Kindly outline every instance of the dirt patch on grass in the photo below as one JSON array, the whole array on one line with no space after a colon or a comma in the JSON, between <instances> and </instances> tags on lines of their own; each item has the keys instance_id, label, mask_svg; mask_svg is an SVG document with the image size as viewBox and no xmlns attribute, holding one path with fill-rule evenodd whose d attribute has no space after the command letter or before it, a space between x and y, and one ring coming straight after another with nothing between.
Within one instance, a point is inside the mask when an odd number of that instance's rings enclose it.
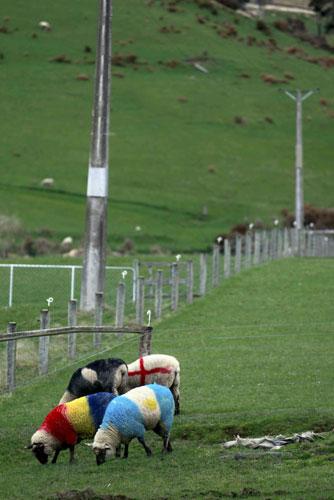
<instances>
[{"instance_id":1,"label":"dirt patch on grass","mask_svg":"<svg viewBox=\"0 0 334 500\"><path fill-rule=\"evenodd\" d=\"M69 490L62 492L57 493L47 498L47 500L136 500L128 497L124 495L120 495L104 494L95 493L93 489L89 487L85 491L73 490Z\"/></svg>"}]
</instances>

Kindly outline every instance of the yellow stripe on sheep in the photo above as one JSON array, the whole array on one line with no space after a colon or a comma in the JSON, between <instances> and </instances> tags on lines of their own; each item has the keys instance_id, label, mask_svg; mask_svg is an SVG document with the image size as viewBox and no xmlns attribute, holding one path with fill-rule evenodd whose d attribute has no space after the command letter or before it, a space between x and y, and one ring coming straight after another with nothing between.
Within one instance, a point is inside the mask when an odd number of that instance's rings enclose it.
<instances>
[{"instance_id":1,"label":"yellow stripe on sheep","mask_svg":"<svg viewBox=\"0 0 334 500\"><path fill-rule=\"evenodd\" d=\"M66 406L68 417L71 423L77 434L79 434L82 438L86 437L89 438L95 434L95 428L93 420L90 411L89 405L86 397L82 397L65 404Z\"/></svg>"}]
</instances>

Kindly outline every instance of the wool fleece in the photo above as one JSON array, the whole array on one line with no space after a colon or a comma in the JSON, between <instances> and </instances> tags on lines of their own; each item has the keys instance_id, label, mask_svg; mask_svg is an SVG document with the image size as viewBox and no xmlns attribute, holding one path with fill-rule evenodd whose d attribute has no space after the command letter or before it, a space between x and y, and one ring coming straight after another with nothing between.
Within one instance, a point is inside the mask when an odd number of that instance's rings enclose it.
<instances>
[{"instance_id":1,"label":"wool fleece","mask_svg":"<svg viewBox=\"0 0 334 500\"><path fill-rule=\"evenodd\" d=\"M121 396L117 397L111 401L105 413L100 429L107 430L109 426L113 426L124 436L129 439L136 438L144 439L146 430L153 429L158 421L162 425L165 437L169 436L173 420L174 408L174 401L171 393L169 389L163 386L156 384L150 384L140 388L140 390L135 389Z\"/></svg>"},{"instance_id":2,"label":"wool fleece","mask_svg":"<svg viewBox=\"0 0 334 500\"><path fill-rule=\"evenodd\" d=\"M67 403L61 404L56 407L48 414L39 430L43 430L51 434L60 441L73 446L76 444L78 438L84 439L93 437L103 420L104 414L109 404L116 396L111 393L101 392L76 399Z\"/></svg>"}]
</instances>

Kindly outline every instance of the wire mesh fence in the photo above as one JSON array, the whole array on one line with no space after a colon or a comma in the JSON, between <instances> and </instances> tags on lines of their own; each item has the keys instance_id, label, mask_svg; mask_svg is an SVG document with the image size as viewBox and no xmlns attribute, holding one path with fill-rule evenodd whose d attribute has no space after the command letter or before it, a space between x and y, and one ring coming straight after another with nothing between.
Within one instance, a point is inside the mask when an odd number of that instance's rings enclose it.
<instances>
[{"instance_id":1,"label":"wire mesh fence","mask_svg":"<svg viewBox=\"0 0 334 500\"><path fill-rule=\"evenodd\" d=\"M54 305L58 307L66 307L68 300L80 297L82 274L82 266L42 265L20 264L0 264L0 307L11 307L14 305L39 303L44 305L47 298L52 297ZM133 301L135 298L135 270L131 267L117 267L107 266L106 271L105 300L106 304L110 304L114 301L117 291L117 286L120 281L124 282L129 290Z\"/></svg>"}]
</instances>

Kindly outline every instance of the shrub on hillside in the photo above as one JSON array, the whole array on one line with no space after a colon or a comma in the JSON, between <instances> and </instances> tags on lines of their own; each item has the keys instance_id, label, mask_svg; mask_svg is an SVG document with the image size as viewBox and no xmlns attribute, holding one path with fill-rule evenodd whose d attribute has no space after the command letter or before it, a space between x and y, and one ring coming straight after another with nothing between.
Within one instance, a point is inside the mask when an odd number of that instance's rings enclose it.
<instances>
[{"instance_id":1,"label":"shrub on hillside","mask_svg":"<svg viewBox=\"0 0 334 500\"><path fill-rule=\"evenodd\" d=\"M317 208L310 204L304 204L304 227L311 227L317 230L334 229L334 209L322 208ZM286 227L294 227L295 215L286 209L282 209L281 214L283 217L283 225Z\"/></svg>"}]
</instances>

